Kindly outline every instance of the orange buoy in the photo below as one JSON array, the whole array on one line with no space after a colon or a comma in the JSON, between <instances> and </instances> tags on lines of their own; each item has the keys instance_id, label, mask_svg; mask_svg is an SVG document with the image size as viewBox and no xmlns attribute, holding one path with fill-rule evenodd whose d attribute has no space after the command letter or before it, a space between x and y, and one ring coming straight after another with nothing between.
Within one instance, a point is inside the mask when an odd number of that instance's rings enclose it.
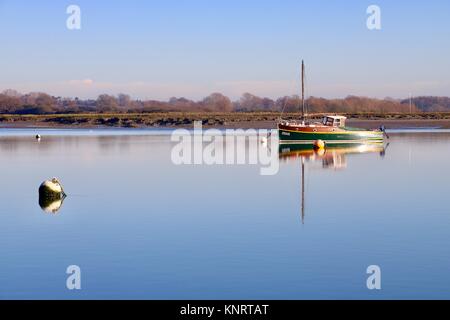
<instances>
[{"instance_id":1,"label":"orange buoy","mask_svg":"<svg viewBox=\"0 0 450 320\"><path fill-rule=\"evenodd\" d=\"M314 147L314 149L324 149L325 147L325 142L322 140L316 140L313 145Z\"/></svg>"}]
</instances>

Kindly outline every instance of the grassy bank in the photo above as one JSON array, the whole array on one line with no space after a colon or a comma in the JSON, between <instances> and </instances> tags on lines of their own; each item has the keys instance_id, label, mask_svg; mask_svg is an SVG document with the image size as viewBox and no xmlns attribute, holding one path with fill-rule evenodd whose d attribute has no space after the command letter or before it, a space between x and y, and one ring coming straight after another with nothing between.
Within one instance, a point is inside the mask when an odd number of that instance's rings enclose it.
<instances>
[{"instance_id":1,"label":"grassy bank","mask_svg":"<svg viewBox=\"0 0 450 320\"><path fill-rule=\"evenodd\" d=\"M268 128L275 127L275 121L281 117L280 113L276 112L221 113L197 112L184 113L180 112L170 112L168 113L144 113L92 114L63 114L41 115L0 115L0 127L41 127L52 128L56 127L63 128L73 127L90 128L101 127L134 128L157 127L192 127L195 121L201 121L205 127L228 127L233 128L240 127L244 128L253 127ZM450 113L416 113L412 114L396 113L377 114L373 113L362 113L358 114L345 114L349 119L349 124L359 123L362 127L375 125L379 123L402 123L414 126L433 126L450 127ZM283 119L298 119L301 115L297 113L283 113ZM311 119L320 119L324 114L311 114Z\"/></svg>"}]
</instances>

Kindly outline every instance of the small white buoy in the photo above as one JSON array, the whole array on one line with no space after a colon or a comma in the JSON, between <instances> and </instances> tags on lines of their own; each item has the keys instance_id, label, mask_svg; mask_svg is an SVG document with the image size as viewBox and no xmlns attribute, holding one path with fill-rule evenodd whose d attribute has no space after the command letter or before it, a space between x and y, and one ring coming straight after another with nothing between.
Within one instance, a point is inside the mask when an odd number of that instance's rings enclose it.
<instances>
[{"instance_id":1,"label":"small white buoy","mask_svg":"<svg viewBox=\"0 0 450 320\"><path fill-rule=\"evenodd\" d=\"M261 136L260 141L263 146L266 146L268 141L268 138L266 137L262 137Z\"/></svg>"},{"instance_id":2,"label":"small white buoy","mask_svg":"<svg viewBox=\"0 0 450 320\"><path fill-rule=\"evenodd\" d=\"M268 139L267 137L260 137L260 142L262 146L262 147L266 148L267 147Z\"/></svg>"},{"instance_id":3,"label":"small white buoy","mask_svg":"<svg viewBox=\"0 0 450 320\"><path fill-rule=\"evenodd\" d=\"M315 150L320 149L324 149L325 147L325 142L322 140L316 140L313 145Z\"/></svg>"}]
</instances>

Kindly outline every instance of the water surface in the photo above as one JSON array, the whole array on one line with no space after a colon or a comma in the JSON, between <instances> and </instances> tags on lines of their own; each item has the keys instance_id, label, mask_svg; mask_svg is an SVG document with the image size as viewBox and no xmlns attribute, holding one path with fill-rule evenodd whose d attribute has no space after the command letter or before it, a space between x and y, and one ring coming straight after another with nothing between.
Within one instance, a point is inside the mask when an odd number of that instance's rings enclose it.
<instances>
[{"instance_id":1,"label":"water surface","mask_svg":"<svg viewBox=\"0 0 450 320\"><path fill-rule=\"evenodd\" d=\"M328 156L291 152L281 158L279 174L262 177L259 165L211 166L205 165L175 166L171 160L172 143L167 131L137 130L56 130L40 132L44 138L37 143L33 130L2 129L0 133L0 299L48 298L67 299L87 298L102 299L247 299L450 298L450 212L447 202L449 181L448 166L450 162L450 133L445 131L390 132L390 144L385 151L328 153ZM39 206L37 190L42 181L55 176L60 178L68 195L57 213L46 212ZM369 291L366 286L366 268L374 263L382 268L382 291ZM77 264L82 269L82 290L69 292L66 287L66 267ZM305 175L303 211L301 192L303 162Z\"/></svg>"}]
</instances>

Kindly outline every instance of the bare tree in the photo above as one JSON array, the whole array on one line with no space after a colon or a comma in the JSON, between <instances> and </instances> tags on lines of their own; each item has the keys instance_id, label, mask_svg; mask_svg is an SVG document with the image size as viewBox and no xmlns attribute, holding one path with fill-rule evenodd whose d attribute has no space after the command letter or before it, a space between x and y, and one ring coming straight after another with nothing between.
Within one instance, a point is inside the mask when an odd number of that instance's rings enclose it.
<instances>
[{"instance_id":1,"label":"bare tree","mask_svg":"<svg viewBox=\"0 0 450 320\"><path fill-rule=\"evenodd\" d=\"M117 110L118 104L116 98L113 96L105 94L101 94L97 99L96 106L98 111L101 112L112 112Z\"/></svg>"},{"instance_id":2,"label":"bare tree","mask_svg":"<svg viewBox=\"0 0 450 320\"><path fill-rule=\"evenodd\" d=\"M119 107L123 108L127 108L131 107L131 99L129 95L121 93L121 94L118 95L117 102Z\"/></svg>"},{"instance_id":3,"label":"bare tree","mask_svg":"<svg viewBox=\"0 0 450 320\"><path fill-rule=\"evenodd\" d=\"M17 111L21 105L21 102L19 97L12 96L5 94L0 94L0 113L13 113L17 112Z\"/></svg>"},{"instance_id":4,"label":"bare tree","mask_svg":"<svg viewBox=\"0 0 450 320\"><path fill-rule=\"evenodd\" d=\"M233 110L233 105L230 99L222 94L218 93L214 93L209 96L203 99L201 103L206 110L213 111L225 112L229 112Z\"/></svg>"}]
</instances>

